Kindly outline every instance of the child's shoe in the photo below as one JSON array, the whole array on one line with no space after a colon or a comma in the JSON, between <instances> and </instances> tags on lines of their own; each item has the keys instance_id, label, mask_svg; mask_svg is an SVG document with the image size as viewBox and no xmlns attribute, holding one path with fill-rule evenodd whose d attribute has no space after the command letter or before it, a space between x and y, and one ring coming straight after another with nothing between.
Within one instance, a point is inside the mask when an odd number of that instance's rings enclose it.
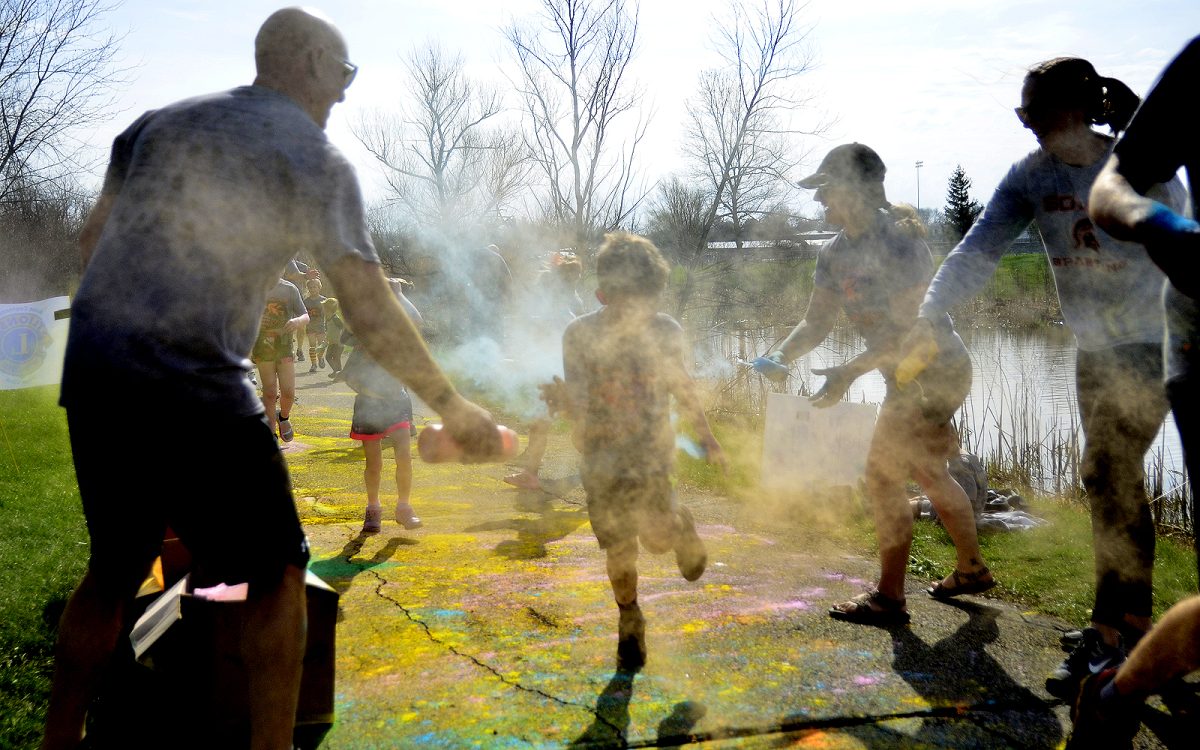
<instances>
[{"instance_id":1,"label":"child's shoe","mask_svg":"<svg viewBox=\"0 0 1200 750\"><path fill-rule=\"evenodd\" d=\"M423 525L422 521L415 515L414 510L410 504L406 504L398 503L395 508L395 520L405 528L411 530L419 528Z\"/></svg>"},{"instance_id":2,"label":"child's shoe","mask_svg":"<svg viewBox=\"0 0 1200 750\"><path fill-rule=\"evenodd\" d=\"M707 558L705 547L696 530L693 517L689 509L684 506L680 505L677 511L681 526L678 538L674 546L675 559L680 572L686 581L696 581L702 576L706 568Z\"/></svg>"},{"instance_id":3,"label":"child's shoe","mask_svg":"<svg viewBox=\"0 0 1200 750\"><path fill-rule=\"evenodd\" d=\"M635 671L641 668L645 663L647 655L645 643L645 623L643 615L638 604L632 604L626 607L619 606L619 615L617 657L617 669Z\"/></svg>"},{"instance_id":4,"label":"child's shoe","mask_svg":"<svg viewBox=\"0 0 1200 750\"><path fill-rule=\"evenodd\" d=\"M362 533L377 533L381 531L382 506L368 506L366 509Z\"/></svg>"},{"instance_id":5,"label":"child's shoe","mask_svg":"<svg viewBox=\"0 0 1200 750\"><path fill-rule=\"evenodd\" d=\"M294 437L294 431L289 419L281 417L277 411L277 419L279 430L279 436L283 442L291 442Z\"/></svg>"},{"instance_id":6,"label":"child's shoe","mask_svg":"<svg viewBox=\"0 0 1200 750\"><path fill-rule=\"evenodd\" d=\"M326 365L325 357L323 353L320 353L318 360L318 367L321 369L325 369Z\"/></svg>"},{"instance_id":7,"label":"child's shoe","mask_svg":"<svg viewBox=\"0 0 1200 750\"><path fill-rule=\"evenodd\" d=\"M312 362L308 371L310 373L314 373L318 371L318 367L316 363L317 362Z\"/></svg>"}]
</instances>

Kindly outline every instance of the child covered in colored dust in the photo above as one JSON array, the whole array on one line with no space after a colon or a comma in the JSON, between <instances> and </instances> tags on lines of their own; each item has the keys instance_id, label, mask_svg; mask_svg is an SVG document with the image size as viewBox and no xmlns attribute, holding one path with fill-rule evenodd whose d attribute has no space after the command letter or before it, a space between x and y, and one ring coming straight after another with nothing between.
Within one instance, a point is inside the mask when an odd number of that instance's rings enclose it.
<instances>
[{"instance_id":1,"label":"child covered in colored dust","mask_svg":"<svg viewBox=\"0 0 1200 750\"><path fill-rule=\"evenodd\" d=\"M323 303L327 298L322 295L323 285L319 277L307 281L305 285L306 295L303 301L309 316L309 322L306 328L310 366L309 373L325 368L326 336L327 327L324 312Z\"/></svg>"},{"instance_id":2,"label":"child covered in colored dust","mask_svg":"<svg viewBox=\"0 0 1200 750\"><path fill-rule=\"evenodd\" d=\"M294 431L290 422L290 413L295 400L295 364L294 357L296 332L304 329L309 319L298 288L281 277L276 286L268 295L257 338L251 352L251 360L259 369L263 403L272 433L277 433L283 442L292 442Z\"/></svg>"},{"instance_id":3,"label":"child covered in colored dust","mask_svg":"<svg viewBox=\"0 0 1200 750\"><path fill-rule=\"evenodd\" d=\"M671 478L675 441L670 419L670 396L674 396L695 430L709 461L725 466L724 452L712 433L684 363L684 338L681 326L668 315L657 311L657 301L666 284L669 268L654 244L641 237L620 232L607 235L597 257L598 297L604 308L571 321L563 336L564 377L542 387L550 410L563 412L575 421L573 438L582 455L582 476L592 528L607 557L607 571L619 611L617 662L620 669L638 669L645 661L644 619L637 600L637 561L639 541L648 552L661 554L673 549L680 572L688 582L702 576L708 558L689 509L678 504Z\"/></svg>"},{"instance_id":4,"label":"child covered in colored dust","mask_svg":"<svg viewBox=\"0 0 1200 750\"><path fill-rule=\"evenodd\" d=\"M383 442L391 440L395 461L395 480L397 496L394 512L395 521L409 531L423 525L415 513L410 501L412 482L412 463L410 443L413 412L411 399L406 388L366 354L362 347L356 347L345 365L346 381L356 393L350 437L362 441L365 456L364 479L367 495L367 502L362 533L376 533L381 531L382 509L380 494L383 460ZM388 279L392 290L415 325L421 326L422 316L402 292L402 279Z\"/></svg>"}]
</instances>

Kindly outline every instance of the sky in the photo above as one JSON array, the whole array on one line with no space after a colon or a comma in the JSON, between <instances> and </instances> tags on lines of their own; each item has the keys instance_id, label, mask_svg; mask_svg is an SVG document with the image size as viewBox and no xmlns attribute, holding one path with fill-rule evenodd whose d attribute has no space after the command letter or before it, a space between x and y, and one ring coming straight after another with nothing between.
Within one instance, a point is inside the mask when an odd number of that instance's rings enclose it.
<instances>
[{"instance_id":1,"label":"sky","mask_svg":"<svg viewBox=\"0 0 1200 750\"><path fill-rule=\"evenodd\" d=\"M973 182L972 196L984 203L1011 164L1037 145L1014 117L1024 71L1035 62L1067 54L1090 59L1101 75L1119 78L1143 95L1168 61L1200 30L1200 3L1193 0L1098 0L1092 3L1063 0L910 0L810 0L800 12L814 67L797 81L798 91L812 101L796 124L831 123L820 137L797 137L797 148L807 155L793 178L806 176L831 146L854 140L873 146L888 166L886 186L891 201L942 207L950 173L960 164ZM368 201L383 200L385 191L378 167L353 136L352 123L373 110L397 110L405 54L430 40L463 56L472 75L495 82L518 105L504 71L512 68L502 31L509 23L533 20L539 0L339 0L337 4L314 2L341 27L360 74L329 121L329 136L356 164ZM189 96L248 83L253 79L253 37L259 25L281 3L256 0L126 0L104 19L122 38L121 55L130 83L120 91L113 120L83 136L95 149L106 151L113 137L143 111ZM695 91L698 72L717 63L712 40L729 8L728 0L641 0L640 49L631 73L644 92L643 113L652 117L639 162L648 185L686 167L679 149L687 99ZM811 215L815 213L802 190L794 204Z\"/></svg>"}]
</instances>

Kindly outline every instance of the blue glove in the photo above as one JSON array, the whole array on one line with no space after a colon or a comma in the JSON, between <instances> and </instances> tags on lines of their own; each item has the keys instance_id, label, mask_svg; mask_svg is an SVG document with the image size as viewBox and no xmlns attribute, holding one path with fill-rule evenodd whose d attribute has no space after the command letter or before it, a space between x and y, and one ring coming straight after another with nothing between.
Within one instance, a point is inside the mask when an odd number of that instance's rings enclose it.
<instances>
[{"instance_id":1,"label":"blue glove","mask_svg":"<svg viewBox=\"0 0 1200 750\"><path fill-rule=\"evenodd\" d=\"M776 351L764 356L760 356L751 362L752 367L759 373L772 380L779 381L785 380L790 371L788 367L784 362L782 352Z\"/></svg>"},{"instance_id":2,"label":"blue glove","mask_svg":"<svg viewBox=\"0 0 1200 750\"><path fill-rule=\"evenodd\" d=\"M1143 225L1145 236L1144 246L1151 258L1167 276L1173 286L1182 293L1194 299L1200 299L1200 279L1195 272L1195 264L1200 255L1200 224L1175 213L1163 204L1156 203L1153 212Z\"/></svg>"}]
</instances>

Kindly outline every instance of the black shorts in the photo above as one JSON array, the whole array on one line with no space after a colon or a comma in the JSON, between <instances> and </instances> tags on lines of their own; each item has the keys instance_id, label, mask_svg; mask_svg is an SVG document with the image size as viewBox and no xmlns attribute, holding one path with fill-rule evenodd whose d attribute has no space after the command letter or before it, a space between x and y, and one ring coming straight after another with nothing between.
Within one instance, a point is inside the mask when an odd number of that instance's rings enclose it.
<instances>
[{"instance_id":1,"label":"black shorts","mask_svg":"<svg viewBox=\"0 0 1200 750\"><path fill-rule=\"evenodd\" d=\"M357 440L381 440L397 430L410 430L413 418L412 402L406 390L396 396L385 399L359 394L355 397L350 437Z\"/></svg>"},{"instance_id":2,"label":"black shorts","mask_svg":"<svg viewBox=\"0 0 1200 750\"><path fill-rule=\"evenodd\" d=\"M90 571L103 583L126 585L128 576L147 568L159 553L167 525L174 530L193 557L195 581L202 584L249 582L274 585L289 564L305 568L309 559L308 544L295 509L287 467L264 416L235 417L205 416L202 409L189 410L186 440L164 440L152 431L162 418L146 411L123 411L111 408L68 408L67 415L77 477L91 541Z\"/></svg>"}]
</instances>

